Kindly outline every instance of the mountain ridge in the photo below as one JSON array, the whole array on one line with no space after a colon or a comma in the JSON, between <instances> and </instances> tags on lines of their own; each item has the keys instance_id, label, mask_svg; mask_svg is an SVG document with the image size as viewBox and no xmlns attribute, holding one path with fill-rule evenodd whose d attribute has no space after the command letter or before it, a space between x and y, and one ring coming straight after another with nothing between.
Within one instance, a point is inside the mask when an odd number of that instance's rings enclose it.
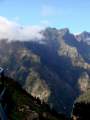
<instances>
[{"instance_id":1,"label":"mountain ridge","mask_svg":"<svg viewBox=\"0 0 90 120\"><path fill-rule=\"evenodd\" d=\"M4 68L8 68L8 74L10 74L12 78L14 78L21 84L23 88L27 90L27 92L37 97L37 96L41 99L47 101L50 105L55 107L57 111L66 113L70 113L71 110L75 99L79 95L87 90L90 84L89 80L90 78L90 46L85 42L87 41L77 41L76 36L69 32L68 28L59 30L54 28L48 28L42 31L43 36L44 34L44 39L41 40L44 42L32 41L14 41L10 42L4 41L5 40L0 41L0 63Z\"/></svg>"}]
</instances>

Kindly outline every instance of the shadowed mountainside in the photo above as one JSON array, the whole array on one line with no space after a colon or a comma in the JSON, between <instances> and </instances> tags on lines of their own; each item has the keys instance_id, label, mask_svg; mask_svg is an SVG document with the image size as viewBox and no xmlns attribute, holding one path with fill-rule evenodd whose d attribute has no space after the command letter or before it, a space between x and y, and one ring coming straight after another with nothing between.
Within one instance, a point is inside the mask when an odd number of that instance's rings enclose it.
<instances>
[{"instance_id":1,"label":"shadowed mountainside","mask_svg":"<svg viewBox=\"0 0 90 120\"><path fill-rule=\"evenodd\" d=\"M15 81L12 79L8 77L3 77L4 83L4 88L6 88L6 90L4 94L3 99L4 100L0 101L0 105L1 103L3 107L5 103L7 104L6 109L6 114L9 120L67 120L67 118L62 114L58 114L54 109L54 108L51 109L49 105L47 103L43 102L40 101L39 98L35 98L27 93L26 91L21 88L21 85L20 85ZM0 78L0 91L2 88L2 83L1 85L2 78Z\"/></svg>"},{"instance_id":2,"label":"shadowed mountainside","mask_svg":"<svg viewBox=\"0 0 90 120\"><path fill-rule=\"evenodd\" d=\"M73 107L72 116L73 120L89 120L90 118L90 90L87 91L83 94L78 97L75 102Z\"/></svg>"}]
</instances>

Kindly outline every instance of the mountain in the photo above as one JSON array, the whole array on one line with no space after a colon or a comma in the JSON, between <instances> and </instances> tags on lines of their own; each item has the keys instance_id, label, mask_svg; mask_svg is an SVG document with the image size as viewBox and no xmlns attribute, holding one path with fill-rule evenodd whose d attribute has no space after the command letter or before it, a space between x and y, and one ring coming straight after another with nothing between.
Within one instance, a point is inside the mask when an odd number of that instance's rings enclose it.
<instances>
[{"instance_id":1,"label":"mountain","mask_svg":"<svg viewBox=\"0 0 90 120\"><path fill-rule=\"evenodd\" d=\"M80 33L82 34L76 35L76 37L78 41L82 41L88 44L89 46L90 44L90 32L84 31L85 32Z\"/></svg>"},{"instance_id":2,"label":"mountain","mask_svg":"<svg viewBox=\"0 0 90 120\"><path fill-rule=\"evenodd\" d=\"M71 33L68 28L60 29L61 30L54 28L45 28L47 29L41 31L44 37L41 41L36 40L24 41L19 41L17 40L9 42L6 40L0 40L0 64L3 68L7 69L8 68L7 74L16 79L28 93L35 97L39 97L42 101L47 102L49 103L52 108L53 105L55 109L59 112L63 112L67 114L70 114L74 101L80 94L86 92L90 85L90 47L87 43L85 39L87 36L82 37L83 32L77 36ZM82 40L80 39L83 38Z\"/></svg>"},{"instance_id":3,"label":"mountain","mask_svg":"<svg viewBox=\"0 0 90 120\"><path fill-rule=\"evenodd\" d=\"M22 88L17 82L10 78L5 76L3 76L3 79L1 76L0 81L0 95L1 97L1 92L4 88L3 96L2 97L2 101L0 97L0 120L1 118L1 105L2 105L5 112L4 117L7 116L7 119L12 120L67 120L67 118L62 114L58 114L53 108L51 109L48 104L40 101L39 98L35 98L27 93L26 91L22 89ZM4 82L4 86L1 85L3 85L1 81L3 80Z\"/></svg>"}]
</instances>

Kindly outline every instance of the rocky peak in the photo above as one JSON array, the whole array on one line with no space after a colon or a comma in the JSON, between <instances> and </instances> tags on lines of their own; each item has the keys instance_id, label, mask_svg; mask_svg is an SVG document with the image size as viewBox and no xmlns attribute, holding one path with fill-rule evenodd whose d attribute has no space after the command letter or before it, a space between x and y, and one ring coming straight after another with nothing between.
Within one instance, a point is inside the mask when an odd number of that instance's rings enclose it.
<instances>
[{"instance_id":1,"label":"rocky peak","mask_svg":"<svg viewBox=\"0 0 90 120\"><path fill-rule=\"evenodd\" d=\"M81 35L83 38L90 37L90 33L86 31L85 31L81 33Z\"/></svg>"},{"instance_id":2,"label":"rocky peak","mask_svg":"<svg viewBox=\"0 0 90 120\"><path fill-rule=\"evenodd\" d=\"M85 32L80 33L82 34L76 35L76 39L79 41L81 41L87 43L89 46L90 44L90 32L84 31Z\"/></svg>"},{"instance_id":3,"label":"rocky peak","mask_svg":"<svg viewBox=\"0 0 90 120\"><path fill-rule=\"evenodd\" d=\"M65 35L70 33L69 29L68 28L64 28L59 30L59 34L64 36Z\"/></svg>"}]
</instances>

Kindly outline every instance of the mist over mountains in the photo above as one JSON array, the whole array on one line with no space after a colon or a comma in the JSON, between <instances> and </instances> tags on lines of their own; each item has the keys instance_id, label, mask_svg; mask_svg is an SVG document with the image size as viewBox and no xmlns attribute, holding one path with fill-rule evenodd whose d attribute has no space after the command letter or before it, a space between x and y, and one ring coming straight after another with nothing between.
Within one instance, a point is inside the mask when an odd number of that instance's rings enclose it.
<instances>
[{"instance_id":1,"label":"mist over mountains","mask_svg":"<svg viewBox=\"0 0 90 120\"><path fill-rule=\"evenodd\" d=\"M71 112L74 101L79 95L85 92L89 89L90 83L90 48L89 43L90 33L86 32L84 32L78 35L73 35L75 34L70 33L69 29L66 28L62 29L50 28L46 28L44 29L39 31L38 35L44 36L39 38L35 37L29 40L29 38L25 40L25 38L21 40L21 37L20 39L18 38L19 32L17 32L17 39L10 39L9 43L7 40L10 38L1 38L0 43L0 63L4 68L8 68L8 75L9 75L13 78L17 79L18 81L27 92L34 96L38 97L42 100L49 103L52 106L59 112L63 112L67 114ZM31 35L28 29L29 36L30 36ZM42 42L37 42L39 41L44 41ZM1 36L1 32L0 31L0 36ZM2 36L5 36L5 32L4 35ZM14 38L16 37L11 37Z\"/></svg>"},{"instance_id":2,"label":"mist over mountains","mask_svg":"<svg viewBox=\"0 0 90 120\"><path fill-rule=\"evenodd\" d=\"M5 39L7 39L9 41L38 41L42 40L41 41L45 40L44 37L45 37L43 33L44 30L45 32L45 29L49 28L47 27L42 25L38 26L40 25L26 25L26 26L19 23L18 21L14 20L10 20L5 17L1 16L0 17L0 40ZM90 33L86 31L84 31L84 32L76 34L74 34L75 38L79 41L85 41L89 42L90 40ZM64 30L65 33L65 31L69 31L68 27L67 29L66 27ZM63 31L63 29L58 29L59 32Z\"/></svg>"},{"instance_id":3,"label":"mist over mountains","mask_svg":"<svg viewBox=\"0 0 90 120\"><path fill-rule=\"evenodd\" d=\"M43 39L43 36L40 32L42 28L43 31L44 28L37 26L30 26L32 25L25 26L18 23L14 21L11 21L4 17L0 16L0 39L8 39L8 41L19 40L19 41L23 41L32 40L32 38L34 42L35 39L39 40Z\"/></svg>"}]
</instances>

